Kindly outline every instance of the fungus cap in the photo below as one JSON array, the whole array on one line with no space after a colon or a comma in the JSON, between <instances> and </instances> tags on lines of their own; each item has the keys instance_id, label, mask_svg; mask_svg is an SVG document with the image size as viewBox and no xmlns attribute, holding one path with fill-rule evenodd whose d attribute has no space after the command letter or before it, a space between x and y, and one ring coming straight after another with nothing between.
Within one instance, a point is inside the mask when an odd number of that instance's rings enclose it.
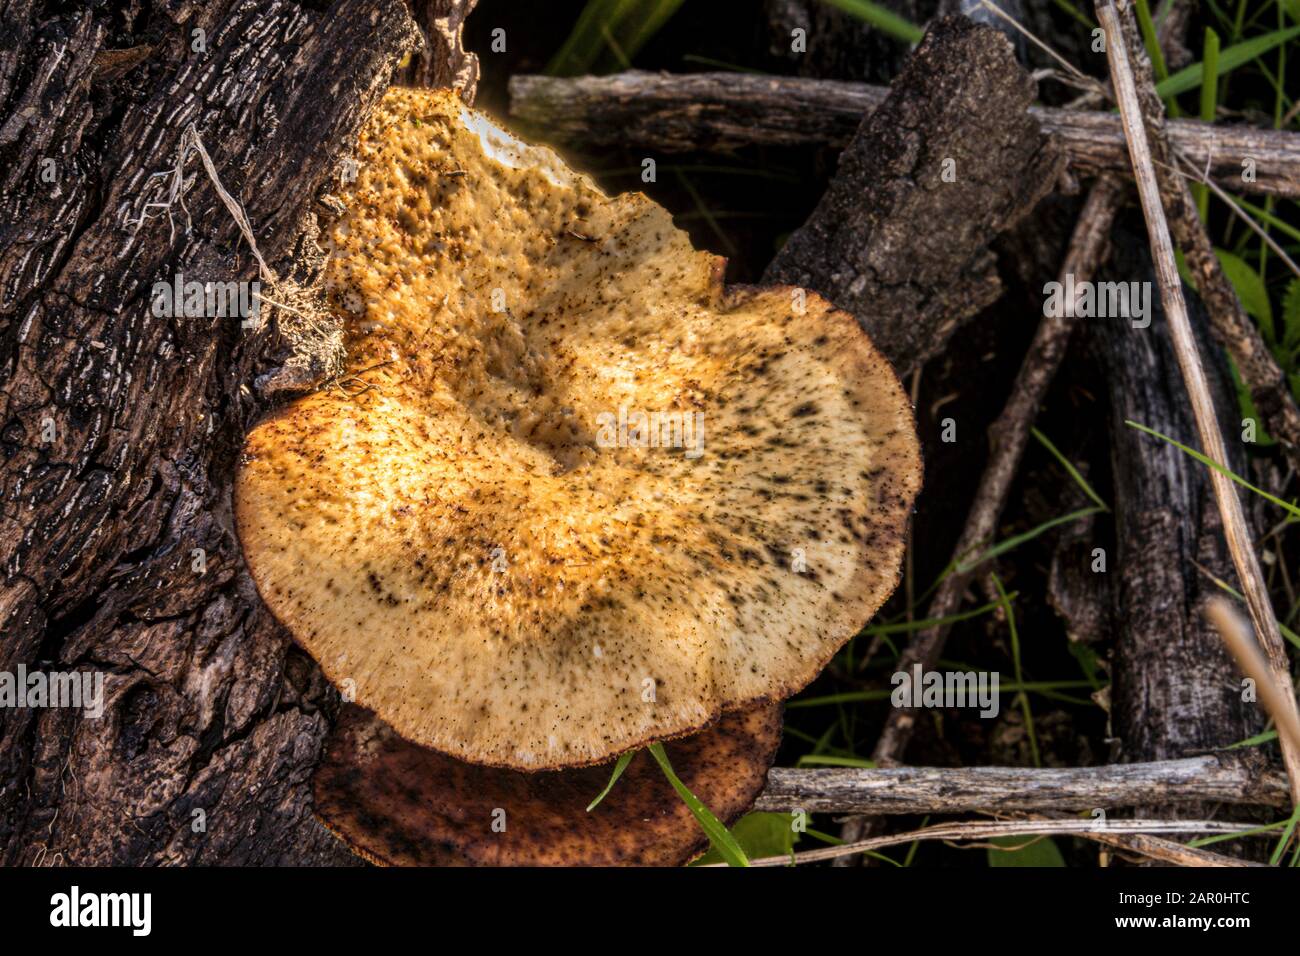
<instances>
[{"instance_id":1,"label":"fungus cap","mask_svg":"<svg viewBox=\"0 0 1300 956\"><path fill-rule=\"evenodd\" d=\"M649 754L636 753L615 786L589 814L585 809L610 781L611 765L533 773L469 764L407 742L365 709L349 704L342 711L312 781L317 814L326 827L362 857L379 864L405 866L499 865L514 866L682 865L705 850L708 839ZM724 717L706 732L666 743L665 749L676 775L727 825L749 809L761 791L781 739L781 705L762 705Z\"/></svg>"},{"instance_id":2,"label":"fungus cap","mask_svg":"<svg viewBox=\"0 0 1300 956\"><path fill-rule=\"evenodd\" d=\"M666 211L639 193L608 197L546 149L526 146L447 92L394 89L360 136L358 178L333 233L328 278L336 302L353 315L348 344L352 386L308 395L263 421L249 434L235 488L236 520L246 559L263 599L330 677L407 739L468 761L531 770L595 763L647 742L697 732L728 711L784 698L804 687L886 599L897 583L905 524L921 478L911 406L891 368L852 319L811 292L785 287L723 287L723 259L694 249Z\"/></svg>"}]
</instances>

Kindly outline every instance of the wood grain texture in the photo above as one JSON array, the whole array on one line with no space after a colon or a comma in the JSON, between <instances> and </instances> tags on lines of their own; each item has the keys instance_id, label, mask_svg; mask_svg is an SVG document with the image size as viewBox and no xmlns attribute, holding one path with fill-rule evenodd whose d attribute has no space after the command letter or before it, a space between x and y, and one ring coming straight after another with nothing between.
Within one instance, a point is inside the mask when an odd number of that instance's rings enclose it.
<instances>
[{"instance_id":1,"label":"wood grain texture","mask_svg":"<svg viewBox=\"0 0 1300 956\"><path fill-rule=\"evenodd\" d=\"M479 0L407 0L414 18L425 37L425 46L412 59L403 72L402 79L407 85L434 88L443 87L457 89L468 104L473 104L480 72L479 57L463 48L462 39L465 20Z\"/></svg>"},{"instance_id":2,"label":"wood grain texture","mask_svg":"<svg viewBox=\"0 0 1300 956\"><path fill-rule=\"evenodd\" d=\"M1256 753L1207 755L1174 760L1091 767L1042 769L1009 767L942 768L931 767L794 769L774 768L768 772L768 784L755 809L767 811L797 811L880 815L1031 811L1083 811L1099 808L1108 811L1142 805L1181 805L1201 803L1254 804L1281 807L1287 804L1287 784L1284 774L1270 768Z\"/></svg>"},{"instance_id":3,"label":"wood grain texture","mask_svg":"<svg viewBox=\"0 0 1300 956\"><path fill-rule=\"evenodd\" d=\"M1162 308L1153 291L1151 326L1143 330L1122 317L1089 321L1090 342L1101 359L1109 401L1116 553L1108 559L1114 674L1112 716L1123 759L1144 761L1178 757L1239 741L1260 730L1263 722L1258 709L1243 706L1235 670L1215 631L1201 613L1201 604L1219 589L1197 566L1239 588L1206 468L1181 451L1126 424L1129 420L1194 444L1195 428ZM1222 419L1228 423L1234 394L1220 355L1208 337L1203 310L1196 308L1192 317ZM1117 241L1116 270L1105 279L1153 282L1149 259L1132 236ZM1240 442L1231 444L1227 467L1244 472L1246 455Z\"/></svg>"}]
</instances>

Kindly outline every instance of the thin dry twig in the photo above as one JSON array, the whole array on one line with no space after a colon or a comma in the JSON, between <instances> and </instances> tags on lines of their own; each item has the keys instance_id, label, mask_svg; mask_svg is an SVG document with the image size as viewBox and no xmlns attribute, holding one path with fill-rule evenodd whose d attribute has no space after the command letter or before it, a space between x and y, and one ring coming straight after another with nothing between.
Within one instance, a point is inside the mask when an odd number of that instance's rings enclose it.
<instances>
[{"instance_id":1,"label":"thin dry twig","mask_svg":"<svg viewBox=\"0 0 1300 956\"><path fill-rule=\"evenodd\" d=\"M752 860L751 866L781 866L828 861L913 842L926 840L963 841L1012 836L1042 836L1065 835L1096 839L1109 843L1116 837L1133 834L1143 835L1181 833L1208 834L1243 834L1251 830L1252 826L1214 821L1170 820L1123 820L1027 819L1006 821L966 821L940 824L908 832L872 838L836 846ZM1200 866L1212 859L1217 865L1238 867L1258 864L1199 851Z\"/></svg>"},{"instance_id":2,"label":"thin dry twig","mask_svg":"<svg viewBox=\"0 0 1300 956\"><path fill-rule=\"evenodd\" d=\"M1086 74L1048 44L999 7L988 0L978 0L983 8L1004 20L1034 44L1063 66L1069 75L1080 87L1092 90L1104 96L1106 92L1103 86L1094 79Z\"/></svg>"},{"instance_id":3,"label":"thin dry twig","mask_svg":"<svg viewBox=\"0 0 1300 956\"><path fill-rule=\"evenodd\" d=\"M1188 315L1141 108L1119 14L1112 0L1099 0L1096 10L1107 39L1108 61L1148 231L1159 290L1180 370L1189 394L1203 452L1214 462L1227 462L1227 454ZM1242 507L1231 479L1219 469L1211 469L1210 476L1229 548L1258 635L1269 655L1270 668L1281 685L1291 687L1286 653ZM1282 748L1294 801L1300 802L1300 750L1283 739Z\"/></svg>"},{"instance_id":4,"label":"thin dry twig","mask_svg":"<svg viewBox=\"0 0 1300 956\"><path fill-rule=\"evenodd\" d=\"M986 813L994 814L1058 812L1194 804L1284 807L1290 805L1286 774L1271 768L1263 752L1242 750L1174 759L1073 768L1004 767L772 768L755 808L761 811L854 814L869 816Z\"/></svg>"},{"instance_id":5,"label":"thin dry twig","mask_svg":"<svg viewBox=\"0 0 1300 956\"><path fill-rule=\"evenodd\" d=\"M1091 833L1086 838L1147 858L1179 866L1202 867L1227 867L1264 866L1265 864L1229 857L1214 852L1192 847L1149 834L1121 834Z\"/></svg>"},{"instance_id":6,"label":"thin dry twig","mask_svg":"<svg viewBox=\"0 0 1300 956\"><path fill-rule=\"evenodd\" d=\"M1205 185L1228 207L1229 211L1260 237L1297 277L1300 277L1300 269L1280 244L1248 214L1240 206L1237 201L1217 184L1205 169L1197 171L1195 175L1182 170L1171 170L1181 177ZM1175 149L1174 152L1179 161L1190 168L1195 168L1185 154Z\"/></svg>"}]
</instances>

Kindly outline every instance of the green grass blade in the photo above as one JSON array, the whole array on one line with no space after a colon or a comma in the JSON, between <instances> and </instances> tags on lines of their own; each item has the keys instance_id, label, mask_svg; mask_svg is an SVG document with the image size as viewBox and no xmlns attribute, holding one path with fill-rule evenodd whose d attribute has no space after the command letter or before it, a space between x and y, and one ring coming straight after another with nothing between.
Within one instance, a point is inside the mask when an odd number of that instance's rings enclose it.
<instances>
[{"instance_id":1,"label":"green grass blade","mask_svg":"<svg viewBox=\"0 0 1300 956\"><path fill-rule=\"evenodd\" d=\"M1300 241L1300 229L1277 217L1264 208L1255 206L1240 197L1232 197L1232 203L1242 210L1248 212L1269 226L1277 229L1287 235L1290 239Z\"/></svg>"},{"instance_id":2,"label":"green grass blade","mask_svg":"<svg viewBox=\"0 0 1300 956\"><path fill-rule=\"evenodd\" d=\"M603 29L610 23L622 18L637 0L588 0L566 39L547 65L545 72L551 75L576 75L588 72L601 54L605 43Z\"/></svg>"},{"instance_id":3,"label":"green grass blade","mask_svg":"<svg viewBox=\"0 0 1300 956\"><path fill-rule=\"evenodd\" d=\"M1300 35L1300 26L1268 33L1229 47L1220 53L1217 73L1221 76L1257 59L1270 50ZM1156 91L1163 99L1195 89L1201 85L1204 72L1204 63L1198 62L1179 71L1157 84Z\"/></svg>"},{"instance_id":4,"label":"green grass blade","mask_svg":"<svg viewBox=\"0 0 1300 956\"><path fill-rule=\"evenodd\" d=\"M636 14L626 21L627 27L620 46L629 58L635 56L678 10L685 0L642 0Z\"/></svg>"},{"instance_id":5,"label":"green grass blade","mask_svg":"<svg viewBox=\"0 0 1300 956\"><path fill-rule=\"evenodd\" d=\"M1255 486L1205 455L1157 431L1127 419L1126 424L1148 434L1158 438L1170 444L1204 464L1214 469L1249 490L1284 509L1293 517L1300 518L1300 507L1285 501Z\"/></svg>"},{"instance_id":6,"label":"green grass blade","mask_svg":"<svg viewBox=\"0 0 1300 956\"><path fill-rule=\"evenodd\" d=\"M1280 862L1300 820L1300 806L1297 806L1288 820L1269 861L1271 865L1277 866Z\"/></svg>"},{"instance_id":7,"label":"green grass blade","mask_svg":"<svg viewBox=\"0 0 1300 956\"><path fill-rule=\"evenodd\" d=\"M661 744L653 743L647 748L658 764L675 791L687 806L709 839L712 845L730 866L747 867L749 862L742 848L725 826L677 777Z\"/></svg>"},{"instance_id":8,"label":"green grass blade","mask_svg":"<svg viewBox=\"0 0 1300 956\"><path fill-rule=\"evenodd\" d=\"M992 579L1003 607L1008 623L1013 665L1013 673L1017 684L1023 683L1019 636L1014 607L999 577L995 573L990 575ZM1033 761L1036 767L1041 767L1041 760L1031 706L1027 694L1021 692L1017 696L1025 723L1025 727Z\"/></svg>"},{"instance_id":9,"label":"green grass blade","mask_svg":"<svg viewBox=\"0 0 1300 956\"><path fill-rule=\"evenodd\" d=\"M1151 15L1148 0L1135 0L1135 10L1145 49L1151 61L1158 82L1167 79L1169 75L1152 16Z\"/></svg>"},{"instance_id":10,"label":"green grass blade","mask_svg":"<svg viewBox=\"0 0 1300 956\"><path fill-rule=\"evenodd\" d=\"M874 689L870 690L847 692L817 697L792 700L787 703L787 710L850 703L856 703L886 700L894 693L891 689ZM999 677L999 693L1040 693L1061 690L1092 688L1092 683L1086 680L1074 680L1023 682L1004 682Z\"/></svg>"},{"instance_id":11,"label":"green grass blade","mask_svg":"<svg viewBox=\"0 0 1300 956\"><path fill-rule=\"evenodd\" d=\"M638 751L629 751L618 758L609 780L604 788L587 807L587 812L591 812L595 807L599 805L612 789Z\"/></svg>"},{"instance_id":12,"label":"green grass blade","mask_svg":"<svg viewBox=\"0 0 1300 956\"><path fill-rule=\"evenodd\" d=\"M1057 460L1086 495L1102 509L1106 511L1110 510L1107 504L1083 477L1077 469L1038 428L1032 426L1031 433Z\"/></svg>"},{"instance_id":13,"label":"green grass blade","mask_svg":"<svg viewBox=\"0 0 1300 956\"><path fill-rule=\"evenodd\" d=\"M627 67L636 54L680 7L684 0L588 0L567 38L547 65L546 72L551 75L575 75Z\"/></svg>"},{"instance_id":14,"label":"green grass blade","mask_svg":"<svg viewBox=\"0 0 1300 956\"><path fill-rule=\"evenodd\" d=\"M1222 842L1239 839L1250 836L1272 832L1286 826L1287 821L1282 821L1275 823L1261 826L1233 833L1221 834L1190 840L1187 845L1192 848L1200 848Z\"/></svg>"},{"instance_id":15,"label":"green grass blade","mask_svg":"<svg viewBox=\"0 0 1300 956\"><path fill-rule=\"evenodd\" d=\"M907 853L902 864L903 867L911 867L921 843L921 840L914 840L910 845ZM927 815L921 820L920 827L923 828L929 824L930 816Z\"/></svg>"},{"instance_id":16,"label":"green grass blade","mask_svg":"<svg viewBox=\"0 0 1300 956\"><path fill-rule=\"evenodd\" d=\"M1028 531L997 544L976 558L958 563L956 567L957 572L965 574L987 561L1011 550L1039 536L1054 527L1105 511L1105 507L1091 506L1050 520Z\"/></svg>"},{"instance_id":17,"label":"green grass blade","mask_svg":"<svg viewBox=\"0 0 1300 956\"><path fill-rule=\"evenodd\" d=\"M802 755L796 762L796 766L801 768L807 766L821 766L842 767L864 769L874 769L877 765L872 761L860 758L846 757L839 757L828 755L810 755Z\"/></svg>"},{"instance_id":18,"label":"green grass blade","mask_svg":"<svg viewBox=\"0 0 1300 956\"><path fill-rule=\"evenodd\" d=\"M886 700L892 695L892 690L884 689L846 692L817 697L794 700L787 702L787 709L796 709L852 703L860 703Z\"/></svg>"},{"instance_id":19,"label":"green grass blade","mask_svg":"<svg viewBox=\"0 0 1300 956\"><path fill-rule=\"evenodd\" d=\"M869 0L822 0L822 2L839 9L862 20L894 38L912 44L918 44L924 35L924 31L906 19Z\"/></svg>"},{"instance_id":20,"label":"green grass blade","mask_svg":"<svg viewBox=\"0 0 1300 956\"><path fill-rule=\"evenodd\" d=\"M1272 741L1278 739L1278 733L1275 729L1245 739L1229 745L1225 749L1237 749L1258 746Z\"/></svg>"},{"instance_id":21,"label":"green grass blade","mask_svg":"<svg viewBox=\"0 0 1300 956\"><path fill-rule=\"evenodd\" d=\"M683 62L697 63L703 65L726 71L763 75L771 75L770 71L743 65L698 54L684 54L682 58Z\"/></svg>"},{"instance_id":22,"label":"green grass blade","mask_svg":"<svg viewBox=\"0 0 1300 956\"><path fill-rule=\"evenodd\" d=\"M1086 15L1076 6L1068 0L1053 0L1054 4L1086 28L1090 29L1095 26L1095 22Z\"/></svg>"},{"instance_id":23,"label":"green grass blade","mask_svg":"<svg viewBox=\"0 0 1300 956\"><path fill-rule=\"evenodd\" d=\"M913 621L869 626L862 631L863 635L871 636L913 632L936 626L944 626L977 617L991 612L1001 606L1001 602L992 602L975 609L938 618L931 618ZM1012 592L1011 597L1016 598L1020 592Z\"/></svg>"}]
</instances>

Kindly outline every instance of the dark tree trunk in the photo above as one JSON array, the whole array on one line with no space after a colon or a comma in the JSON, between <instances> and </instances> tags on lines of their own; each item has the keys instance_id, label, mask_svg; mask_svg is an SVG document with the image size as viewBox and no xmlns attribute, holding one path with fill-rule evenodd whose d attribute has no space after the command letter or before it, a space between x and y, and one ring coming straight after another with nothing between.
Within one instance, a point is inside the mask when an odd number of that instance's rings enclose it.
<instances>
[{"instance_id":1,"label":"dark tree trunk","mask_svg":"<svg viewBox=\"0 0 1300 956\"><path fill-rule=\"evenodd\" d=\"M404 54L422 46L403 5L383 0L339 0L333 4L246 0L165 3L61 13L33 0L0 0L0 177L0 439L3 449L0 533L0 670L97 671L105 676L104 713L97 720L75 709L0 709L0 861L7 864L344 863L352 858L313 821L307 783L328 725L320 707L330 697L313 663L297 652L254 594L232 528L228 488L245 428L267 405L256 379L288 358L274 313L262 329L244 330L238 318L159 318L150 309L152 283L176 276L220 282L258 278L248 248L195 156L186 165L188 218L176 208L174 235L160 209L136 231L130 224L163 195L180 140L193 123L225 187L244 205L259 248L279 274L310 282L314 203Z\"/></svg>"},{"instance_id":2,"label":"dark tree trunk","mask_svg":"<svg viewBox=\"0 0 1300 956\"><path fill-rule=\"evenodd\" d=\"M1205 466L1170 445L1126 424L1130 420L1194 446L1196 431L1145 251L1134 251L1132 239L1119 253L1119 278L1136 277L1151 283L1152 315L1150 328L1135 328L1124 318L1086 320L1105 370L1110 399L1117 549L1108 566L1113 613L1109 629L1114 639L1112 720L1123 762L1185 757L1210 752L1259 732L1263 723L1259 705L1244 703L1236 669L1202 609L1205 599L1220 592L1210 575L1239 588ZM1216 401L1219 422L1229 440L1230 468L1244 474L1246 452L1238 440L1241 418L1221 350L1211 339L1200 303L1189 295L1189 308ZM1184 813L1213 814L1213 807L1184 808Z\"/></svg>"}]
</instances>

